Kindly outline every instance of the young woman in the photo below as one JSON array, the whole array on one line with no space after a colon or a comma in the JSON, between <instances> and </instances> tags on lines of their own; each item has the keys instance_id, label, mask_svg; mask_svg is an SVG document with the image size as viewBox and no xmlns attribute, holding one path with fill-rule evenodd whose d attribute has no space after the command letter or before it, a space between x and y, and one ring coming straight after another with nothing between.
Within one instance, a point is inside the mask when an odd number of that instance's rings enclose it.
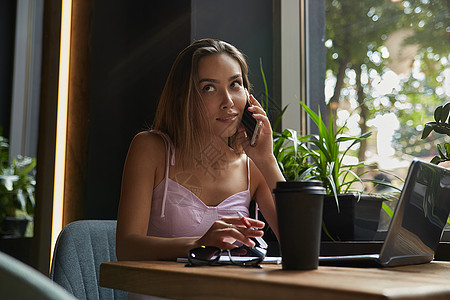
<instances>
[{"instance_id":1,"label":"young woman","mask_svg":"<svg viewBox=\"0 0 450 300\"><path fill-rule=\"evenodd\" d=\"M272 133L269 121L264 111L254 97L246 92L251 88L247 77L248 69L244 56L234 46L219 40L205 39L194 42L179 54L173 65L161 96L152 130L139 133L131 143L124 168L117 226L117 256L119 260L173 260L179 257L187 257L188 251L201 245L218 247L224 250L234 248L236 240L248 246L255 246L250 237L263 236L264 223L255 219L248 219L253 227L260 230L247 229L237 214L249 215L249 204L251 199L255 199L261 212L276 234L278 230L274 200L271 192L278 181L284 180L272 152ZM241 124L242 116L247 99L251 105L250 109L255 119L263 123L263 128L255 146L250 146Z\"/></svg>"}]
</instances>

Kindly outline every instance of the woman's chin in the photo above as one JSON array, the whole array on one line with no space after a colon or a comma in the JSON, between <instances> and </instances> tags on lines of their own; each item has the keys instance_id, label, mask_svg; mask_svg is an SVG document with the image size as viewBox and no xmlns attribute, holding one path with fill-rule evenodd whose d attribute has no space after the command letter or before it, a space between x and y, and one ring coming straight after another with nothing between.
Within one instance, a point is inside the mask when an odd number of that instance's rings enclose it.
<instances>
[{"instance_id":1,"label":"woman's chin","mask_svg":"<svg viewBox=\"0 0 450 300\"><path fill-rule=\"evenodd\" d=\"M229 128L226 128L217 135L223 139L227 139L231 137L237 133L237 129L234 125L232 128L228 127Z\"/></svg>"}]
</instances>

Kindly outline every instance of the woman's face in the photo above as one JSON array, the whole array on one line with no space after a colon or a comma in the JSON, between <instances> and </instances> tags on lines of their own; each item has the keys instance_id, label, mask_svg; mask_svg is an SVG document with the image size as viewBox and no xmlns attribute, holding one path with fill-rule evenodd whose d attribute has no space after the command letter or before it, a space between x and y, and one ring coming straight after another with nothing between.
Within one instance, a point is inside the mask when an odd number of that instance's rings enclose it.
<instances>
[{"instance_id":1,"label":"woman's face","mask_svg":"<svg viewBox=\"0 0 450 300\"><path fill-rule=\"evenodd\" d=\"M198 66L199 89L207 110L210 124L214 134L223 138L227 138L235 134L240 122L246 101L246 95L243 83L242 72L238 61L226 54L215 54L200 58Z\"/></svg>"}]
</instances>

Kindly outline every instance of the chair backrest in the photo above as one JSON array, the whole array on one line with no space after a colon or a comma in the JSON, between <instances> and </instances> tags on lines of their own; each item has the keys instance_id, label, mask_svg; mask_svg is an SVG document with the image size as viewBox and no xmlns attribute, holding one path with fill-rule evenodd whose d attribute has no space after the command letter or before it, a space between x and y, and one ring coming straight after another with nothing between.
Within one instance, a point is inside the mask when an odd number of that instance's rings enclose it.
<instances>
[{"instance_id":1,"label":"chair backrest","mask_svg":"<svg viewBox=\"0 0 450 300\"><path fill-rule=\"evenodd\" d=\"M46 276L31 267L12 257L0 251L0 297L3 299L28 299L47 300L51 299L60 300L76 300L76 298L70 294L64 289L53 282Z\"/></svg>"},{"instance_id":2,"label":"chair backrest","mask_svg":"<svg viewBox=\"0 0 450 300\"><path fill-rule=\"evenodd\" d=\"M64 227L60 233L56 243L52 262L50 278L63 287L78 299L126 299L127 293L123 291L105 288L98 286L99 278L100 263L107 262L117 261L116 254L116 226L117 222L112 220L79 220L71 223Z\"/></svg>"}]
</instances>

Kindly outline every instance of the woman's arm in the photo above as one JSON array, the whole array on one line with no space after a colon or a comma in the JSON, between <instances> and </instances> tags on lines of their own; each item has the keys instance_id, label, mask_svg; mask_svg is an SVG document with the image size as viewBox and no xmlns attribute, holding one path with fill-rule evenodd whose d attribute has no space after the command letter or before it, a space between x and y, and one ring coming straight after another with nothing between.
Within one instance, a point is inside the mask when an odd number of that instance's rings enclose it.
<instances>
[{"instance_id":1,"label":"woman's arm","mask_svg":"<svg viewBox=\"0 0 450 300\"><path fill-rule=\"evenodd\" d=\"M253 147L249 145L248 140L244 135L243 131L240 132L242 144L247 155L249 156L256 167L251 176L256 179L256 190L254 196L262 213L274 232L278 236L278 228L275 204L273 194L277 182L282 181L286 181L273 154L273 134L270 122L261 106L251 94L249 100L252 105L250 109L255 119L263 122L263 127L255 146Z\"/></svg>"},{"instance_id":2,"label":"woman's arm","mask_svg":"<svg viewBox=\"0 0 450 300\"><path fill-rule=\"evenodd\" d=\"M169 243L166 239L147 237L148 224L150 216L153 190L157 181L161 181L164 173L165 161L165 145L163 140L157 135L147 132L142 132L133 139L128 152L123 172L121 196L118 213L117 232L117 245L116 250L118 259L121 260L165 259L184 254L195 245L195 238L171 240Z\"/></svg>"},{"instance_id":3,"label":"woman's arm","mask_svg":"<svg viewBox=\"0 0 450 300\"><path fill-rule=\"evenodd\" d=\"M275 157L273 154L273 134L270 122L265 112L257 100L250 94L249 100L252 105L249 109L252 112L255 119L263 122L263 126L256 144L254 147L250 146L246 137L241 137L243 147L246 153L253 161L264 177L267 184L271 192L275 188L278 181L285 181L285 179L279 168ZM241 136L244 134L241 128Z\"/></svg>"},{"instance_id":4,"label":"woman's arm","mask_svg":"<svg viewBox=\"0 0 450 300\"><path fill-rule=\"evenodd\" d=\"M257 167L253 165L251 170L252 178L251 177L252 183L255 183L256 189L253 195L254 200L255 199L262 214L277 237L278 239L278 224L275 203L272 191L269 187L267 183L265 178Z\"/></svg>"}]
</instances>

